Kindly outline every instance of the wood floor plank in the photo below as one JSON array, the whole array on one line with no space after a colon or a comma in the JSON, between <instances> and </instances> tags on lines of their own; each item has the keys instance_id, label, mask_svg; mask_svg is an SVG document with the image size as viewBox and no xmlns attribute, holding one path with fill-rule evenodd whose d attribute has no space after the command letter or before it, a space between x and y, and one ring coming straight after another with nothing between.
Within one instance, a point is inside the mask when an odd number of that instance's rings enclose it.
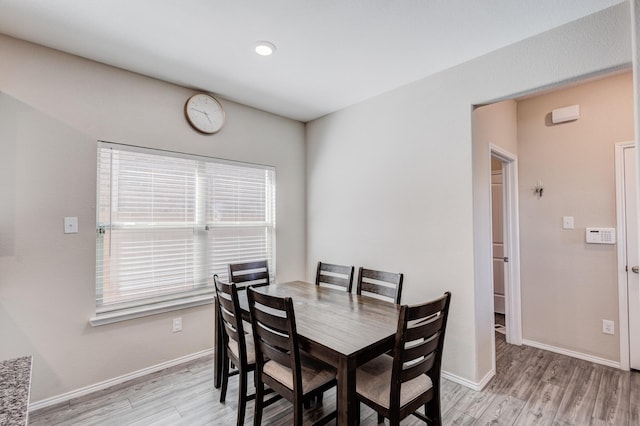
<instances>
[{"instance_id":1,"label":"wood floor plank","mask_svg":"<svg viewBox=\"0 0 640 426\"><path fill-rule=\"evenodd\" d=\"M590 368L576 367L564 394L561 404L556 415L556 421L560 424L589 424L593 414L593 410L598 392L603 371L602 367L594 365Z\"/></svg>"},{"instance_id":2,"label":"wood floor plank","mask_svg":"<svg viewBox=\"0 0 640 426\"><path fill-rule=\"evenodd\" d=\"M172 374L167 377L157 379L152 382L136 385L134 389L126 394L133 407L141 406L153 400L165 400L173 398L183 392L190 392L199 385L208 383L212 384L211 380L206 377L192 374L188 369L175 374Z\"/></svg>"},{"instance_id":3,"label":"wood floor plank","mask_svg":"<svg viewBox=\"0 0 640 426\"><path fill-rule=\"evenodd\" d=\"M454 408L452 408L443 414L442 420L444 425L454 425L465 426L474 425L476 422L476 418L468 415Z\"/></svg>"},{"instance_id":4,"label":"wood floor plank","mask_svg":"<svg viewBox=\"0 0 640 426\"><path fill-rule=\"evenodd\" d=\"M135 416L127 419L123 418L120 424L130 426L142 426L169 425L171 424L176 425L182 423L182 418L174 407L168 407L158 411L150 412L148 415L144 416L137 412Z\"/></svg>"},{"instance_id":5,"label":"wood floor plank","mask_svg":"<svg viewBox=\"0 0 640 426\"><path fill-rule=\"evenodd\" d=\"M599 388L594 407L593 418L597 421L601 421L613 425L624 425L628 424L629 418L629 405L630 399L629 395L630 377L630 373L610 368L605 368L602 375Z\"/></svg>"},{"instance_id":6,"label":"wood floor plank","mask_svg":"<svg viewBox=\"0 0 640 426\"><path fill-rule=\"evenodd\" d=\"M538 386L540 382L557 359L557 355L539 349L532 352L528 361L524 363L521 369L516 370L509 386L504 389L504 392L516 398L527 401Z\"/></svg>"},{"instance_id":7,"label":"wood floor plank","mask_svg":"<svg viewBox=\"0 0 640 426\"><path fill-rule=\"evenodd\" d=\"M640 425L640 373L622 371L530 347L507 345L503 335L496 334L496 347L500 349L500 355L496 357L496 375L484 389L479 392L445 379L442 382L443 425L548 425L565 426L606 425ZM236 425L238 381L236 376L230 379L226 403L219 403L219 391L213 387L213 357L209 356L126 382L102 391L30 413L30 425L40 426L71 425L144 426L153 424L188 426ZM293 407L287 400L282 400L265 409L263 425L288 426L292 423ZM304 419L309 423L335 408L335 388L325 393L323 407L305 410ZM377 425L377 417L374 411L361 404L361 426ZM248 401L245 417L245 425L253 424L254 401ZM403 426L424 425L419 419L411 416L402 422Z\"/></svg>"},{"instance_id":8,"label":"wood floor plank","mask_svg":"<svg viewBox=\"0 0 640 426\"><path fill-rule=\"evenodd\" d=\"M513 425L526 404L526 401L507 395L498 395L487 408L477 422L480 425L493 425L497 426L502 425Z\"/></svg>"},{"instance_id":9,"label":"wood floor plank","mask_svg":"<svg viewBox=\"0 0 640 426\"><path fill-rule=\"evenodd\" d=\"M557 385L542 381L531 397L527 402L514 424L518 426L547 425L552 424L561 401L563 393L563 389Z\"/></svg>"},{"instance_id":10,"label":"wood floor plank","mask_svg":"<svg viewBox=\"0 0 640 426\"><path fill-rule=\"evenodd\" d=\"M496 393L485 392L481 392L470 390L461 397L455 405L455 409L475 419L479 418L496 397Z\"/></svg>"},{"instance_id":11,"label":"wood floor plank","mask_svg":"<svg viewBox=\"0 0 640 426\"><path fill-rule=\"evenodd\" d=\"M40 425L47 426L56 425L65 426L70 425L77 426L96 425L105 424L108 420L116 418L125 414L130 413L132 408L128 400L124 399L105 405L85 410L80 409L71 413L67 412L56 412L42 418L33 419L30 415L29 425Z\"/></svg>"},{"instance_id":12,"label":"wood floor plank","mask_svg":"<svg viewBox=\"0 0 640 426\"><path fill-rule=\"evenodd\" d=\"M576 367L576 361L570 357L562 356L556 354L543 375L542 380L551 384L554 384L562 388L566 388L571 378Z\"/></svg>"},{"instance_id":13,"label":"wood floor plank","mask_svg":"<svg viewBox=\"0 0 640 426\"><path fill-rule=\"evenodd\" d=\"M441 383L441 409L443 413L447 411L451 408L457 405L458 402L466 393L471 391L470 389L461 385L444 379Z\"/></svg>"},{"instance_id":14,"label":"wood floor plank","mask_svg":"<svg viewBox=\"0 0 640 426\"><path fill-rule=\"evenodd\" d=\"M503 353L501 358L496 360L496 376L490 382L484 390L493 393L503 393L507 392L514 387L514 383L518 378L523 370L529 365L533 356L537 353L535 348L524 346L507 345L503 335L496 333L496 342L504 342L507 348Z\"/></svg>"}]
</instances>

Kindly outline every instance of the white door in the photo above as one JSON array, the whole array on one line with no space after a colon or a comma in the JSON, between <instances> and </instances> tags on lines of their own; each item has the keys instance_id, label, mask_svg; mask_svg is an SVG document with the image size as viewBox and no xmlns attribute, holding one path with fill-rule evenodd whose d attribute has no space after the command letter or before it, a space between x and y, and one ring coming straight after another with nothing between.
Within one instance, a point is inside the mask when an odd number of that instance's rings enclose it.
<instances>
[{"instance_id":1,"label":"white door","mask_svg":"<svg viewBox=\"0 0 640 426\"><path fill-rule=\"evenodd\" d=\"M624 189L625 207L627 283L629 326L629 340L630 368L640 370L640 293L638 267L639 258L638 247L637 185L635 147L625 147L624 152Z\"/></svg>"}]
</instances>

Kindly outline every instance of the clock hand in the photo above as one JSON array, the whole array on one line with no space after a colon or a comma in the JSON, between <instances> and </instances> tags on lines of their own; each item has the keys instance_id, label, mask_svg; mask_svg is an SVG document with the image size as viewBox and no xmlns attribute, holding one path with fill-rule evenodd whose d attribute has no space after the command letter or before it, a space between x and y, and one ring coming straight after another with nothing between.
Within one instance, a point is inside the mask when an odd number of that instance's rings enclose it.
<instances>
[{"instance_id":1,"label":"clock hand","mask_svg":"<svg viewBox=\"0 0 640 426\"><path fill-rule=\"evenodd\" d=\"M192 107L191 110L198 112L206 116L206 117L210 123L210 124L214 124L213 123L209 115L206 111L202 110Z\"/></svg>"}]
</instances>

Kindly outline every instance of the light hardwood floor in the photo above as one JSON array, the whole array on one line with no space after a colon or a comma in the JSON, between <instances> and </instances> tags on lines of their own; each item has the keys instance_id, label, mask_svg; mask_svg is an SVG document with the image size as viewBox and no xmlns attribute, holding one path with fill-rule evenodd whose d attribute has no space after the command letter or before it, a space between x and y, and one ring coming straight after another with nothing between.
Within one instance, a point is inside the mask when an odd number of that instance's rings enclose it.
<instances>
[{"instance_id":1,"label":"light hardwood floor","mask_svg":"<svg viewBox=\"0 0 640 426\"><path fill-rule=\"evenodd\" d=\"M640 373L622 371L530 347L508 345L501 334L496 334L497 375L482 392L477 392L447 380L443 381L443 421L445 425L640 425ZM212 357L199 360L159 372L62 405L41 410L30 414L29 425L234 425L236 420L237 396L237 377L231 378L226 403L219 403L219 391L213 387ZM282 399L265 410L263 424L282 426L292 424L292 405ZM323 407L305 411L305 421L311 422L323 413L335 408L335 389L325 394ZM369 408L361 406L361 425L376 425L376 416ZM248 403L245 424L253 424L253 401ZM403 421L403 425L423 425L417 418L412 417Z\"/></svg>"}]
</instances>

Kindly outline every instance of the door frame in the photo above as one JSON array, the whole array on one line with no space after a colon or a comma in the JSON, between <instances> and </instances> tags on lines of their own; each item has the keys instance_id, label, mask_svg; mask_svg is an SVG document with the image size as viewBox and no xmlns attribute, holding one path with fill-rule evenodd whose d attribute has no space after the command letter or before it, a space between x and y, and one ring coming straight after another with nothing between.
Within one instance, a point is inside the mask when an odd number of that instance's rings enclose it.
<instances>
[{"instance_id":1,"label":"door frame","mask_svg":"<svg viewBox=\"0 0 640 426\"><path fill-rule=\"evenodd\" d=\"M627 371L630 370L630 356L628 304L628 294L626 273L624 273L626 265L626 244L623 244L626 240L625 200L624 187L625 178L624 175L624 149L636 146L632 140L625 142L620 142L615 144L615 168L616 196L617 244L618 286L619 312L619 326L618 326L620 345L620 368Z\"/></svg>"},{"instance_id":2,"label":"door frame","mask_svg":"<svg viewBox=\"0 0 640 426\"><path fill-rule=\"evenodd\" d=\"M493 157L503 162L503 181L504 253L509 260L505 269L505 303L506 339L507 343L515 345L522 345L521 291L520 284L520 251L519 230L518 171L517 156L504 149L491 143L489 144L490 156L489 162ZM491 275L493 278L493 262L491 262Z\"/></svg>"}]
</instances>

